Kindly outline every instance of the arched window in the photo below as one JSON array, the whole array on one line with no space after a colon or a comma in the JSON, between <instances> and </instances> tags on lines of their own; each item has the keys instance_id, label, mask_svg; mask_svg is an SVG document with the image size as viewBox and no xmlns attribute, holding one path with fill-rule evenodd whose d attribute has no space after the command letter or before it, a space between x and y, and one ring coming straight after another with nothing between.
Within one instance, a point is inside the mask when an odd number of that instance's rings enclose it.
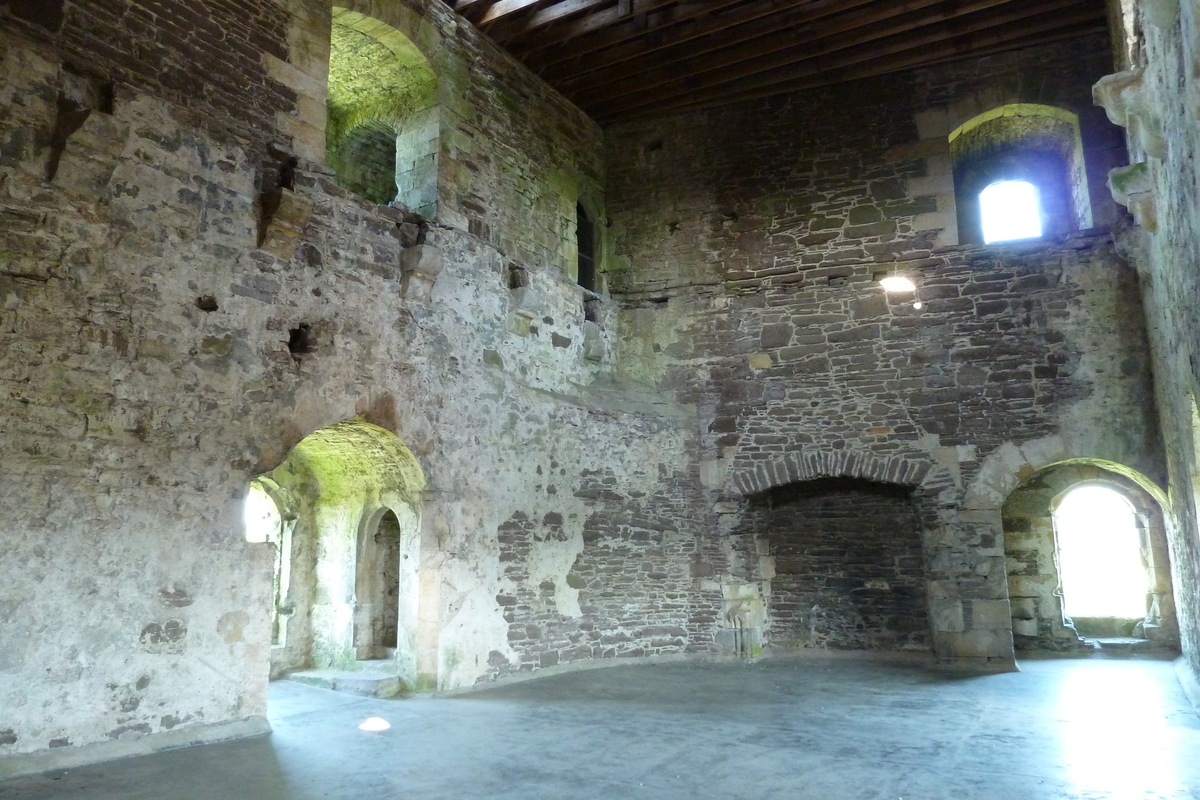
<instances>
[{"instance_id":1,"label":"arched window","mask_svg":"<svg viewBox=\"0 0 1200 800\"><path fill-rule=\"evenodd\" d=\"M1058 552L1064 614L1071 618L1140 620L1147 614L1147 574L1142 552L1142 539L1133 506L1118 492L1103 485L1091 484L1072 489L1062 500L1053 515Z\"/></svg>"},{"instance_id":2,"label":"arched window","mask_svg":"<svg viewBox=\"0 0 1200 800\"><path fill-rule=\"evenodd\" d=\"M272 629L271 643L274 647L286 644L286 620L281 612L287 601L290 580L291 540L295 519L285 519L276 500L265 488L264 481L271 483L267 477L251 482L244 503L243 511L244 537L249 542L274 544L273 594L271 615ZM280 488L272 484L274 490Z\"/></svg>"},{"instance_id":3,"label":"arched window","mask_svg":"<svg viewBox=\"0 0 1200 800\"><path fill-rule=\"evenodd\" d=\"M1042 237L1041 201L1037 187L1026 181L998 181L983 189L979 198L981 220L984 244Z\"/></svg>"},{"instance_id":4,"label":"arched window","mask_svg":"<svg viewBox=\"0 0 1200 800\"><path fill-rule=\"evenodd\" d=\"M1000 107L972 119L950 134L950 140L960 242L977 244L1045 237L1062 238L1071 232L1092 227L1092 215L1078 117L1071 112L1054 107L1030 104L1016 104Z\"/></svg>"},{"instance_id":5,"label":"arched window","mask_svg":"<svg viewBox=\"0 0 1200 800\"><path fill-rule=\"evenodd\" d=\"M429 218L436 215L440 113L436 101L438 79L428 60L404 34L377 20L336 6L333 10L327 109L326 158L340 186L379 204L394 203Z\"/></svg>"}]
</instances>

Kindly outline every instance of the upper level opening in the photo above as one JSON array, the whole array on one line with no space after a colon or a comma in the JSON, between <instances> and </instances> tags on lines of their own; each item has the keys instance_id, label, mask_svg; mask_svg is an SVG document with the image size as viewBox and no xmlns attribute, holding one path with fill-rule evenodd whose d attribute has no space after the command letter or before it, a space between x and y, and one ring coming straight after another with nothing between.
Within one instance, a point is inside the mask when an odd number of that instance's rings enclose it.
<instances>
[{"instance_id":1,"label":"upper level opening","mask_svg":"<svg viewBox=\"0 0 1200 800\"><path fill-rule=\"evenodd\" d=\"M577 282L579 286L592 292L596 292L596 233L595 226L582 203L576 203L577 260Z\"/></svg>"},{"instance_id":2,"label":"upper level opening","mask_svg":"<svg viewBox=\"0 0 1200 800\"><path fill-rule=\"evenodd\" d=\"M436 216L439 139L438 78L427 58L401 32L373 18L335 6L333 10L327 108L326 157L339 185L376 203L398 205L427 217Z\"/></svg>"},{"instance_id":3,"label":"upper level opening","mask_svg":"<svg viewBox=\"0 0 1200 800\"><path fill-rule=\"evenodd\" d=\"M1092 227L1092 214L1078 116L1056 107L1033 104L1012 104L993 109L966 122L950 134L951 151L960 243L976 244L1045 238L1062 238L1074 231Z\"/></svg>"},{"instance_id":4,"label":"upper level opening","mask_svg":"<svg viewBox=\"0 0 1200 800\"><path fill-rule=\"evenodd\" d=\"M989 185L980 194L979 201L983 240L986 244L1027 239L1036 239L1042 236L1041 202L1037 187L1027 181L1002 180Z\"/></svg>"}]
</instances>

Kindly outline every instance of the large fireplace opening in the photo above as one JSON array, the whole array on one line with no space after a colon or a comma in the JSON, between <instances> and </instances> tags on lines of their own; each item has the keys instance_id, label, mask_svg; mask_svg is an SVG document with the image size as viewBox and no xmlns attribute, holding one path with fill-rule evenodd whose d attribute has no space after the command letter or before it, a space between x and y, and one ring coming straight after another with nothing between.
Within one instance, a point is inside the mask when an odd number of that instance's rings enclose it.
<instances>
[{"instance_id":1,"label":"large fireplace opening","mask_svg":"<svg viewBox=\"0 0 1200 800\"><path fill-rule=\"evenodd\" d=\"M920 523L911 488L851 478L826 478L781 486L759 496L761 532L766 536L775 565L768 598L768 639L773 646L852 650L929 651L930 639L927 612L926 578Z\"/></svg>"}]
</instances>

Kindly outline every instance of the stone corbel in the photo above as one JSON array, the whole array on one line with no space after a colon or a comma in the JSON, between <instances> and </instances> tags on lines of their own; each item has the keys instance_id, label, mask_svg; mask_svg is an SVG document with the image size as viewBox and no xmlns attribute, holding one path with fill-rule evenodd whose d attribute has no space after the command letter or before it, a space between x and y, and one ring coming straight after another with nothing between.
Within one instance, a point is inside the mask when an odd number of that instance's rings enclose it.
<instances>
[{"instance_id":1,"label":"stone corbel","mask_svg":"<svg viewBox=\"0 0 1200 800\"><path fill-rule=\"evenodd\" d=\"M401 295L408 300L428 301L444 264L443 251L439 248L425 244L420 244L403 250L401 257L402 278L401 283Z\"/></svg>"},{"instance_id":2,"label":"stone corbel","mask_svg":"<svg viewBox=\"0 0 1200 800\"><path fill-rule=\"evenodd\" d=\"M260 248L284 260L292 258L300 242L305 227L312 213L313 205L310 199L289 189L280 188L263 196L263 224Z\"/></svg>"},{"instance_id":3,"label":"stone corbel","mask_svg":"<svg viewBox=\"0 0 1200 800\"><path fill-rule=\"evenodd\" d=\"M1152 87L1145 81L1144 67L1105 76L1093 86L1093 101L1105 109L1109 119L1115 124L1126 128L1133 139L1152 158L1161 159L1165 157L1167 148L1161 121L1154 111L1155 106Z\"/></svg>"},{"instance_id":4,"label":"stone corbel","mask_svg":"<svg viewBox=\"0 0 1200 800\"><path fill-rule=\"evenodd\" d=\"M1129 209L1139 226L1151 233L1157 231L1157 216L1153 180L1148 163L1143 162L1130 166L1110 170L1108 185L1116 202Z\"/></svg>"},{"instance_id":5,"label":"stone corbel","mask_svg":"<svg viewBox=\"0 0 1200 800\"><path fill-rule=\"evenodd\" d=\"M585 320L583 328L584 337L583 344L583 355L586 360L594 362L600 362L604 360L605 348L601 328L597 323Z\"/></svg>"},{"instance_id":6,"label":"stone corbel","mask_svg":"<svg viewBox=\"0 0 1200 800\"><path fill-rule=\"evenodd\" d=\"M537 315L542 303L542 297L540 293L529 285L523 285L510 290L514 308L509 331L520 336L528 335L533 320Z\"/></svg>"},{"instance_id":7,"label":"stone corbel","mask_svg":"<svg viewBox=\"0 0 1200 800\"><path fill-rule=\"evenodd\" d=\"M85 109L61 114L57 122L48 173L52 182L70 192L82 195L98 195L104 190L112 176L129 134L129 126L110 115L93 109Z\"/></svg>"}]
</instances>

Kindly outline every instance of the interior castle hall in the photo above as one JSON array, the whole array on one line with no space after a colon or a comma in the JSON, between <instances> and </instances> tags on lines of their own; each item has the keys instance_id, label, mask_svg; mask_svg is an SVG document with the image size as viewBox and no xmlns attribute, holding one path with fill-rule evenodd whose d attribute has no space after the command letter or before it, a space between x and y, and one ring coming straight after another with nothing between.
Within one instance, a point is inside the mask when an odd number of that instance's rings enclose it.
<instances>
[{"instance_id":1,"label":"interior castle hall","mask_svg":"<svg viewBox=\"0 0 1200 800\"><path fill-rule=\"evenodd\" d=\"M659 797L1200 798L1200 0L0 0L0 798Z\"/></svg>"}]
</instances>

